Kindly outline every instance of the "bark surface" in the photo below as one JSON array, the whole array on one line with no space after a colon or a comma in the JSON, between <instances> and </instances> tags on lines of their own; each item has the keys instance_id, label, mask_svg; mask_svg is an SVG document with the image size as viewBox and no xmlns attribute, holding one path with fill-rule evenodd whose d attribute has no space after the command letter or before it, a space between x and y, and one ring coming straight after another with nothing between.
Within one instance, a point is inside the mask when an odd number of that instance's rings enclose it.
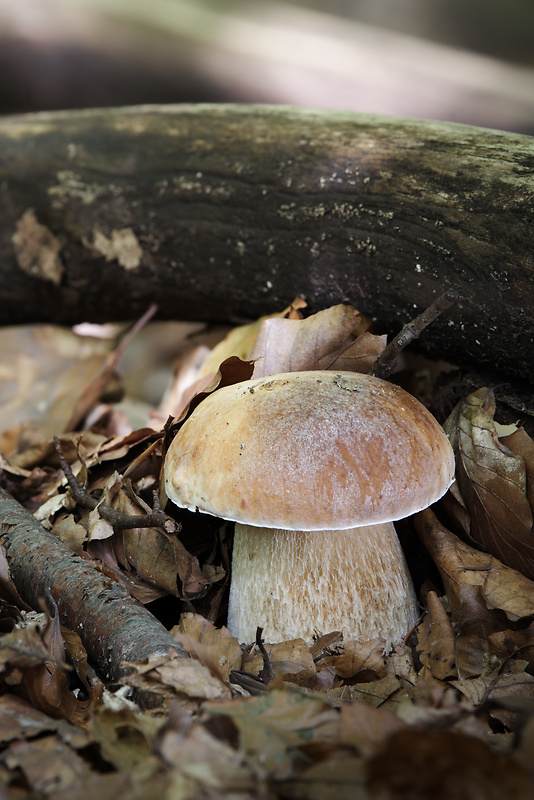
<instances>
[{"instance_id":1,"label":"bark surface","mask_svg":"<svg viewBox=\"0 0 534 800\"><path fill-rule=\"evenodd\" d=\"M276 107L194 105L61 112L8 118L0 121L0 319L4 324L42 321L69 322L137 317L152 300L159 304L161 317L234 321L279 309L300 293L314 310L345 300L372 317L393 333L447 289L458 290L462 300L424 333L422 343L455 362L492 369L503 375L530 380L534 363L534 237L532 227L534 200L534 140L530 137L445 123Z\"/></svg>"},{"instance_id":2,"label":"bark surface","mask_svg":"<svg viewBox=\"0 0 534 800\"><path fill-rule=\"evenodd\" d=\"M49 591L57 605L62 623L79 634L91 660L102 676L115 679L121 675L123 661L136 662L154 655L166 655L171 648L186 655L162 624L143 606L131 597L121 585L107 577L90 562L76 555L54 535L42 527L30 513L0 488L0 544L4 549L13 581L21 598L34 609L40 610L40 601L45 600Z\"/></svg>"}]
</instances>

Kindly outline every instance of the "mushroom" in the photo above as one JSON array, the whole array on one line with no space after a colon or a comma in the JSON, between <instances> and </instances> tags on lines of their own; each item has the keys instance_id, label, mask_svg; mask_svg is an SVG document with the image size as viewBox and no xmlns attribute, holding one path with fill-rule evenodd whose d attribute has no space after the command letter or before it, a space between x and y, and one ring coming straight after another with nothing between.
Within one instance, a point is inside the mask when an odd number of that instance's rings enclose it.
<instances>
[{"instance_id":1,"label":"mushroom","mask_svg":"<svg viewBox=\"0 0 534 800\"><path fill-rule=\"evenodd\" d=\"M240 642L254 641L257 626L263 627L265 639L273 643L301 637L310 642L317 631L341 630L346 637L364 641L381 636L388 647L401 641L417 620L417 604L410 575L392 522L422 510L442 496L453 481L454 455L444 431L423 405L397 385L363 374L348 372L309 371L278 374L242 382L216 390L195 408L170 445L164 465L165 492L176 505L235 521L228 628Z\"/></svg>"}]
</instances>

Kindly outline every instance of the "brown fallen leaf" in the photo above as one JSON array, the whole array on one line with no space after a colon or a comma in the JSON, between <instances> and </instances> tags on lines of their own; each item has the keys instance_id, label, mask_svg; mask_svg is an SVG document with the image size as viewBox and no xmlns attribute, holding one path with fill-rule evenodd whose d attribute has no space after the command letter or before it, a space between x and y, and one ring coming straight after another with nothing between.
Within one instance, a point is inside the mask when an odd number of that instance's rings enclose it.
<instances>
[{"instance_id":1,"label":"brown fallen leaf","mask_svg":"<svg viewBox=\"0 0 534 800\"><path fill-rule=\"evenodd\" d=\"M76 795L76 788L89 779L91 772L88 762L73 749L65 747L59 736L55 735L46 735L40 738L28 740L23 739L12 743L3 754L3 761L7 768L13 771L17 771L23 776L24 782L32 791L32 797L50 796L52 792L61 791L70 791L72 797Z\"/></svg>"},{"instance_id":2,"label":"brown fallen leaf","mask_svg":"<svg viewBox=\"0 0 534 800\"><path fill-rule=\"evenodd\" d=\"M534 583L519 572L504 565L490 554L481 552L463 542L443 526L429 508L414 516L414 524L418 534L432 557L441 575L453 612L457 614L462 604L461 588L463 584L473 587L480 587L480 595L488 606L502 610L511 621L534 615Z\"/></svg>"},{"instance_id":3,"label":"brown fallen leaf","mask_svg":"<svg viewBox=\"0 0 534 800\"><path fill-rule=\"evenodd\" d=\"M257 335L258 330L264 321L275 318L286 318L292 320L302 319L302 315L299 310L306 307L306 303L301 297L296 297L290 305L280 312L261 317L253 322L233 328L222 341L215 346L208 357L203 362L200 374L205 375L216 373L221 363L232 356L236 356L242 360L247 360Z\"/></svg>"},{"instance_id":4,"label":"brown fallen leaf","mask_svg":"<svg viewBox=\"0 0 534 800\"><path fill-rule=\"evenodd\" d=\"M366 788L365 769L365 761L361 758L342 754L343 757L335 758L317 763L299 773L296 779L289 781L281 781L277 785L281 792L280 797L289 800L369 800L369 795Z\"/></svg>"},{"instance_id":5,"label":"brown fallen leaf","mask_svg":"<svg viewBox=\"0 0 534 800\"><path fill-rule=\"evenodd\" d=\"M328 691L328 696L337 698L341 700L348 700L357 701L376 708L382 706L394 696L402 689L401 683L396 676L388 675L383 678L367 683L361 683L344 686ZM401 701L400 696L393 705Z\"/></svg>"},{"instance_id":6,"label":"brown fallen leaf","mask_svg":"<svg viewBox=\"0 0 534 800\"><path fill-rule=\"evenodd\" d=\"M172 652L166 657L154 657L137 664L127 664L133 671L120 680L123 684L169 698L176 695L197 700L212 700L230 697L231 692L227 684L210 669L195 658L176 657Z\"/></svg>"},{"instance_id":7,"label":"brown fallen leaf","mask_svg":"<svg viewBox=\"0 0 534 800\"><path fill-rule=\"evenodd\" d=\"M177 705L173 703L166 721L154 741L154 750L166 764L173 768L170 781L171 791L168 796L185 800L189 798L217 798L237 796L246 800L256 788L256 777L251 767L245 763L241 753L219 735L215 735L209 730L209 724L201 723ZM231 736L235 729L230 731Z\"/></svg>"},{"instance_id":8,"label":"brown fallen leaf","mask_svg":"<svg viewBox=\"0 0 534 800\"><path fill-rule=\"evenodd\" d=\"M488 707L490 715L504 723L510 731L514 729L515 712L505 708L498 708L498 701L505 701L519 700L518 708L534 701L534 676L519 670L517 673L482 676L450 683L467 698L475 707L484 706Z\"/></svg>"},{"instance_id":9,"label":"brown fallen leaf","mask_svg":"<svg viewBox=\"0 0 534 800\"><path fill-rule=\"evenodd\" d=\"M373 756L367 764L368 789L372 800L479 800L527 800L532 797L534 786L527 777L519 762L510 757L496 753L483 741L477 738L446 730L437 731L409 728L392 734L385 742L380 752Z\"/></svg>"},{"instance_id":10,"label":"brown fallen leaf","mask_svg":"<svg viewBox=\"0 0 534 800\"><path fill-rule=\"evenodd\" d=\"M298 756L299 751L317 744L336 743L339 729L339 715L323 696L307 694L295 687L285 687L268 692L257 697L210 704L205 710L210 717L222 715L231 719L239 733L239 747L246 757L265 776L277 780L283 780L292 776L295 762L307 763Z\"/></svg>"},{"instance_id":11,"label":"brown fallen leaf","mask_svg":"<svg viewBox=\"0 0 534 800\"><path fill-rule=\"evenodd\" d=\"M234 670L240 670L243 657L243 652L238 642L230 633L226 627L217 628L210 622L199 614L185 613L181 615L179 624L171 630L172 635L180 642L188 654L197 659L222 681L228 683L230 674Z\"/></svg>"},{"instance_id":12,"label":"brown fallen leaf","mask_svg":"<svg viewBox=\"0 0 534 800\"><path fill-rule=\"evenodd\" d=\"M368 372L386 345L386 336L375 336L364 332L360 315L352 306L338 305L319 312L303 320L281 319L267 319L261 323L253 346L249 354L249 359L255 362L253 377L260 377L277 373L320 369Z\"/></svg>"},{"instance_id":13,"label":"brown fallen leaf","mask_svg":"<svg viewBox=\"0 0 534 800\"><path fill-rule=\"evenodd\" d=\"M494 420L495 402L493 393L488 389L479 389L458 404L444 426L449 436L455 452L457 469L457 479L462 496L470 515L470 535L487 550L507 565L522 572L530 578L534 578L534 544L533 517L527 494L527 474L523 457L513 452L499 440Z\"/></svg>"},{"instance_id":14,"label":"brown fallen leaf","mask_svg":"<svg viewBox=\"0 0 534 800\"><path fill-rule=\"evenodd\" d=\"M445 680L450 677L456 677L455 635L452 628L450 620L443 605L434 591L430 591L426 598L427 613L417 630L418 640L417 651L422 664L427 668L434 678Z\"/></svg>"},{"instance_id":15,"label":"brown fallen leaf","mask_svg":"<svg viewBox=\"0 0 534 800\"><path fill-rule=\"evenodd\" d=\"M279 675L286 681L300 685L311 685L316 675L316 667L309 647L303 639L296 639L285 642L274 644L265 643L264 647L274 675ZM249 654L244 654L242 670L256 676L260 674L264 667L264 659L261 653L256 648Z\"/></svg>"},{"instance_id":16,"label":"brown fallen leaf","mask_svg":"<svg viewBox=\"0 0 534 800\"><path fill-rule=\"evenodd\" d=\"M332 665L337 675L342 678L353 678L362 681L385 677L386 669L384 656L385 646L385 640L378 638L367 642L349 641L344 643L343 650L340 655L333 656L323 662L327 665Z\"/></svg>"},{"instance_id":17,"label":"brown fallen leaf","mask_svg":"<svg viewBox=\"0 0 534 800\"><path fill-rule=\"evenodd\" d=\"M57 611L54 618L48 618L44 628L32 621L27 627L18 628L0 638L0 673L2 682L38 709L55 718L63 718L78 724L82 723L86 717L89 703L79 700L71 690L69 684L69 673L70 667L66 662L65 648Z\"/></svg>"},{"instance_id":18,"label":"brown fallen leaf","mask_svg":"<svg viewBox=\"0 0 534 800\"><path fill-rule=\"evenodd\" d=\"M374 754L383 744L386 739L394 733L406 729L407 724L392 712L361 703L344 703L340 710L340 718L339 739L340 743L353 747L362 755L367 758Z\"/></svg>"},{"instance_id":19,"label":"brown fallen leaf","mask_svg":"<svg viewBox=\"0 0 534 800\"><path fill-rule=\"evenodd\" d=\"M102 758L117 770L125 770L139 782L155 775L162 769L159 760L152 752L152 743L161 724L158 720L148 715L141 715L128 708L123 708L119 711L100 706L91 715L86 727Z\"/></svg>"},{"instance_id":20,"label":"brown fallen leaf","mask_svg":"<svg viewBox=\"0 0 534 800\"><path fill-rule=\"evenodd\" d=\"M488 637L488 644L492 652L504 662L513 658L518 658L525 661L525 669L529 674L533 674L534 660L534 623L524 630L509 630L495 632Z\"/></svg>"},{"instance_id":21,"label":"brown fallen leaf","mask_svg":"<svg viewBox=\"0 0 534 800\"><path fill-rule=\"evenodd\" d=\"M534 512L534 441L527 433L524 428L520 428L512 434L500 438L501 444L523 459L525 467L527 482L526 490L530 506Z\"/></svg>"}]
</instances>

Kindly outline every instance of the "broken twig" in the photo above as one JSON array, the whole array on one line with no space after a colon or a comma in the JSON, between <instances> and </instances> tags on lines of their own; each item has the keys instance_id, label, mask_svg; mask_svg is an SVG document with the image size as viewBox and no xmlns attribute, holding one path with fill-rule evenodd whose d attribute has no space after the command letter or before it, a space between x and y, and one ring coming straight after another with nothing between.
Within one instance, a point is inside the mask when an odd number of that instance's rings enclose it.
<instances>
[{"instance_id":1,"label":"broken twig","mask_svg":"<svg viewBox=\"0 0 534 800\"><path fill-rule=\"evenodd\" d=\"M456 303L458 299L458 293L454 290L449 290L436 299L426 310L402 328L401 332L389 343L372 367L370 374L380 378L387 378L395 369L398 355L408 344L418 337L424 329L446 310Z\"/></svg>"},{"instance_id":2,"label":"broken twig","mask_svg":"<svg viewBox=\"0 0 534 800\"><path fill-rule=\"evenodd\" d=\"M168 533L172 534L177 533L181 530L181 526L178 522L161 510L158 499L153 511L147 514L139 514L127 515L105 504L101 503L82 487L77 480L65 458L59 438L55 436L54 443L59 462L69 485L74 500L82 507L91 510L98 508L99 515L113 526L114 531L136 528L159 528Z\"/></svg>"}]
</instances>

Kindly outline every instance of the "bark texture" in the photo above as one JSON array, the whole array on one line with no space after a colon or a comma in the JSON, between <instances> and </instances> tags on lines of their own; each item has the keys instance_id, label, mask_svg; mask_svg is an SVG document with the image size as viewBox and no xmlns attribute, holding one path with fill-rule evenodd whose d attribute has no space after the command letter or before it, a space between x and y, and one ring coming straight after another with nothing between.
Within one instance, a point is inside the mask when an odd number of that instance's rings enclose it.
<instances>
[{"instance_id":1,"label":"bark texture","mask_svg":"<svg viewBox=\"0 0 534 800\"><path fill-rule=\"evenodd\" d=\"M57 604L62 623L79 634L92 662L103 676L114 679L121 675L123 661L137 662L153 655L167 654L170 648L186 655L161 623L120 585L104 575L92 564L76 555L55 536L40 525L35 518L6 492L0 488L0 544L5 551L12 579L21 598L34 609L41 610L39 604L49 591Z\"/></svg>"},{"instance_id":2,"label":"bark texture","mask_svg":"<svg viewBox=\"0 0 534 800\"><path fill-rule=\"evenodd\" d=\"M534 276L533 272L534 140L530 137L445 123L265 106L186 105L47 113L0 120L0 318L4 324L37 321L72 322L136 317L154 300L165 318L235 320L277 310L300 293L314 310L337 302L350 302L393 332L448 288L459 291L461 302L423 334L425 346L457 362L498 370L501 375L530 380L534 363Z\"/></svg>"}]
</instances>

